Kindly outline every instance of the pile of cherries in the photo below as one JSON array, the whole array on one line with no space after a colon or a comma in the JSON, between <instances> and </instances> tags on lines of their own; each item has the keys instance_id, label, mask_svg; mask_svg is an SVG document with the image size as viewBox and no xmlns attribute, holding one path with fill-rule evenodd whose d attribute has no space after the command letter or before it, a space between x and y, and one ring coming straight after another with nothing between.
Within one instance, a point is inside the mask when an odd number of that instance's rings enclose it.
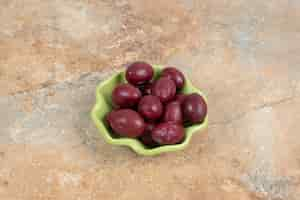
<instances>
[{"instance_id":1,"label":"pile of cherries","mask_svg":"<svg viewBox=\"0 0 300 200\"><path fill-rule=\"evenodd\" d=\"M188 94L181 94L180 91L183 87L185 83L185 77L178 69L171 67L164 68L157 80L153 80L154 72L153 68L150 64L143 62L135 62L128 67L126 71L126 79L129 83L123 83L114 88L112 95L112 101L114 110L107 114L106 118L109 125L116 135L123 137L137 138L145 145L149 147L156 147L162 145L176 144L182 142L185 136L184 124L193 124L203 122L207 113L207 106L203 97L196 93Z\"/></svg>"}]
</instances>

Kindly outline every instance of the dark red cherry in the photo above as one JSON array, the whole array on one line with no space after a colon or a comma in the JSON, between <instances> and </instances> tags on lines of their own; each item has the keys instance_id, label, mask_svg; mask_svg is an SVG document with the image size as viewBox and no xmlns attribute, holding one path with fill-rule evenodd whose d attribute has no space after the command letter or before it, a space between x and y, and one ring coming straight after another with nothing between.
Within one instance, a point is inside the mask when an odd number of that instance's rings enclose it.
<instances>
[{"instance_id":1,"label":"dark red cherry","mask_svg":"<svg viewBox=\"0 0 300 200\"><path fill-rule=\"evenodd\" d=\"M177 123L171 122L164 122L166 123L162 123L155 127L155 128L152 132L152 137L154 141L161 145L172 144L176 144L181 142L184 138L184 130L183 126Z\"/></svg>"},{"instance_id":2,"label":"dark red cherry","mask_svg":"<svg viewBox=\"0 0 300 200\"><path fill-rule=\"evenodd\" d=\"M184 118L187 121L189 121L193 123L201 123L205 119L207 112L207 105L203 97L198 94L194 93L189 95L185 98L185 99L182 105L183 112Z\"/></svg>"},{"instance_id":3,"label":"dark red cherry","mask_svg":"<svg viewBox=\"0 0 300 200\"><path fill-rule=\"evenodd\" d=\"M113 91L112 96L112 101L115 106L123 108L128 108L132 107L138 103L141 97L141 93L139 89L135 87L130 84L129 84L126 83L118 85Z\"/></svg>"},{"instance_id":4,"label":"dark red cherry","mask_svg":"<svg viewBox=\"0 0 300 200\"><path fill-rule=\"evenodd\" d=\"M145 123L143 119L137 112L130 109L119 109L121 110L116 110L109 113L107 117L107 120L110 126L113 130L116 133L121 136L134 138L140 136L144 133L145 127Z\"/></svg>"},{"instance_id":5,"label":"dark red cherry","mask_svg":"<svg viewBox=\"0 0 300 200\"><path fill-rule=\"evenodd\" d=\"M138 105L138 111L141 115L149 120L155 120L161 117L163 113L163 106L160 100L157 96L149 95L142 97Z\"/></svg>"},{"instance_id":6,"label":"dark red cherry","mask_svg":"<svg viewBox=\"0 0 300 200\"><path fill-rule=\"evenodd\" d=\"M175 97L176 91L176 86L173 80L170 79L166 77L161 77L163 78L158 79L154 84L152 88L152 95L154 95L160 98L161 102L165 103L170 101Z\"/></svg>"},{"instance_id":7,"label":"dark red cherry","mask_svg":"<svg viewBox=\"0 0 300 200\"><path fill-rule=\"evenodd\" d=\"M166 122L173 122L181 124L183 121L181 106L181 105L178 101L175 101L168 103L165 108L165 111L163 121Z\"/></svg>"},{"instance_id":8,"label":"dark red cherry","mask_svg":"<svg viewBox=\"0 0 300 200\"><path fill-rule=\"evenodd\" d=\"M166 77L170 78L175 82L177 89L179 89L183 88L185 82L185 78L182 72L177 69L173 67L168 67L164 69L161 74L161 77Z\"/></svg>"},{"instance_id":9,"label":"dark red cherry","mask_svg":"<svg viewBox=\"0 0 300 200\"><path fill-rule=\"evenodd\" d=\"M130 83L134 85L139 85L144 84L150 81L153 77L154 72L153 68L150 64L143 62L135 62L128 66L127 70L126 71L126 80Z\"/></svg>"}]
</instances>

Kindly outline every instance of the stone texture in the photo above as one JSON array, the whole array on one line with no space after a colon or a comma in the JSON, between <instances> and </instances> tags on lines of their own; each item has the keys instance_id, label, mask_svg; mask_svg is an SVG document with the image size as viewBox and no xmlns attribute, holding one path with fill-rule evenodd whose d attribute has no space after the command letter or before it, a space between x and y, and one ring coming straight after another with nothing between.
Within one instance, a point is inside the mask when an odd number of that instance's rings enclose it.
<instances>
[{"instance_id":1,"label":"stone texture","mask_svg":"<svg viewBox=\"0 0 300 200\"><path fill-rule=\"evenodd\" d=\"M164 58L177 49L182 49L192 42L192 36L197 28L193 16L179 4L169 6L171 2L159 3L164 12L160 12L154 4L144 5L144 1L90 1L82 0L78 1L72 0L64 1L58 0L52 1L30 0L25 2L16 0L11 1L2 0L0 11L0 22L2 26L0 33L0 76L1 94L10 94L21 91L34 89L78 76L85 72L99 70L105 67L119 67L123 64L134 60L141 59L159 63Z\"/></svg>"},{"instance_id":2,"label":"stone texture","mask_svg":"<svg viewBox=\"0 0 300 200\"><path fill-rule=\"evenodd\" d=\"M2 115L0 119L0 199L10 200L55 199L155 199L254 200L258 199L275 200L298 200L300 195L300 144L298 135L300 115L300 24L299 20L300 4L295 0L264 1L170 0L154 2L133 0L111 1L60 0L52 1L29 0L25 2L2 0L0 6L0 108ZM141 157L126 148L112 146L105 143L88 116L95 99L94 90L96 85L127 63L138 59L175 66L183 70L195 85L203 90L208 96L210 125L206 131L196 135L186 150L154 157Z\"/></svg>"}]
</instances>

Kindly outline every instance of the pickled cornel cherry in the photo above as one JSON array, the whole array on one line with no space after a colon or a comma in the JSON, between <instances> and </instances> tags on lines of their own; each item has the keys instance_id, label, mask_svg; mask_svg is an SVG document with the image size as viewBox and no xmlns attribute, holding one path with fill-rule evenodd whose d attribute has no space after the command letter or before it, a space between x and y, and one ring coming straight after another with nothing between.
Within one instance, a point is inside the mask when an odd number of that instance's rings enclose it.
<instances>
[{"instance_id":1,"label":"pickled cornel cherry","mask_svg":"<svg viewBox=\"0 0 300 200\"><path fill-rule=\"evenodd\" d=\"M169 122L182 123L183 119L182 114L181 105L178 101L175 101L168 103L165 108L164 119L163 117L164 122Z\"/></svg>"},{"instance_id":2,"label":"pickled cornel cherry","mask_svg":"<svg viewBox=\"0 0 300 200\"><path fill-rule=\"evenodd\" d=\"M185 81L185 78L182 72L181 72L175 68L171 67L168 67L164 69L161 74L162 77L166 77L170 78L175 82L177 89L181 89L184 85Z\"/></svg>"},{"instance_id":3,"label":"pickled cornel cherry","mask_svg":"<svg viewBox=\"0 0 300 200\"><path fill-rule=\"evenodd\" d=\"M182 141L184 137L184 130L183 126L177 123L171 122L165 122L167 123L162 123L155 127L155 128L152 132L152 136L153 140L159 144L163 145L168 144L174 144L178 143Z\"/></svg>"},{"instance_id":4,"label":"pickled cornel cherry","mask_svg":"<svg viewBox=\"0 0 300 200\"><path fill-rule=\"evenodd\" d=\"M142 117L136 112L130 109L119 109L121 110L116 110L109 113L107 117L107 120L110 126L113 130L116 133L121 136L129 137L134 138L140 136L144 133L145 127L145 123Z\"/></svg>"},{"instance_id":5,"label":"pickled cornel cherry","mask_svg":"<svg viewBox=\"0 0 300 200\"><path fill-rule=\"evenodd\" d=\"M154 95L160 98L161 102L165 103L166 102L171 101L174 97L176 93L176 86L173 80L170 79L166 77L163 77L159 79L153 84L152 91L152 95Z\"/></svg>"},{"instance_id":6,"label":"pickled cornel cherry","mask_svg":"<svg viewBox=\"0 0 300 200\"><path fill-rule=\"evenodd\" d=\"M189 95L185 98L185 99L182 106L183 111L184 119L193 123L198 123L203 122L207 113L207 106L205 101L201 95L194 93Z\"/></svg>"},{"instance_id":7,"label":"pickled cornel cherry","mask_svg":"<svg viewBox=\"0 0 300 200\"><path fill-rule=\"evenodd\" d=\"M126 73L126 80L130 83L134 85L140 85L149 82L153 77L154 71L151 65L147 63L143 62L136 62L134 63L133 63L127 68Z\"/></svg>"},{"instance_id":8,"label":"pickled cornel cherry","mask_svg":"<svg viewBox=\"0 0 300 200\"><path fill-rule=\"evenodd\" d=\"M163 106L158 97L152 95L148 95L143 97L142 98L138 105L138 111L141 115L150 120L154 120L159 118L162 116L163 112Z\"/></svg>"},{"instance_id":9,"label":"pickled cornel cherry","mask_svg":"<svg viewBox=\"0 0 300 200\"><path fill-rule=\"evenodd\" d=\"M113 104L118 107L118 106L122 108L129 108L137 104L139 101L141 97L141 93L139 89L129 84L124 83L119 85L113 90L112 97Z\"/></svg>"}]
</instances>

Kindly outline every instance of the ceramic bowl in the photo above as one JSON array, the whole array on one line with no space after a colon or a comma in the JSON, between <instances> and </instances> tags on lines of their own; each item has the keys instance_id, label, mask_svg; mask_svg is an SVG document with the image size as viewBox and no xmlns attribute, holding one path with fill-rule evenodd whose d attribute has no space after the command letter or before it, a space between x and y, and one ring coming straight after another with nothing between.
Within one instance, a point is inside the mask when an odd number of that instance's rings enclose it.
<instances>
[{"instance_id":1,"label":"ceramic bowl","mask_svg":"<svg viewBox=\"0 0 300 200\"><path fill-rule=\"evenodd\" d=\"M192 138L193 134L199 133L207 127L208 121L207 115L205 119L202 123L188 126L185 127L185 132L186 134L184 139L181 143L173 145L166 145L154 148L150 148L142 144L139 140L130 138L124 138L116 137L112 132L107 123L105 119L106 114L112 110L112 106L111 95L113 90L118 84L126 82L125 77L125 72L121 71L104 81L99 84L96 89L96 102L91 112L91 116L100 134L109 144L122 146L126 146L130 148L138 154L142 155L149 156L157 155L162 153L176 151L181 150L187 147ZM185 84L181 92L187 94L193 93L197 93L204 97L207 104L207 99L201 91L192 85L191 81L186 77ZM155 70L155 78L160 74L163 68L159 65L152 65Z\"/></svg>"}]
</instances>

